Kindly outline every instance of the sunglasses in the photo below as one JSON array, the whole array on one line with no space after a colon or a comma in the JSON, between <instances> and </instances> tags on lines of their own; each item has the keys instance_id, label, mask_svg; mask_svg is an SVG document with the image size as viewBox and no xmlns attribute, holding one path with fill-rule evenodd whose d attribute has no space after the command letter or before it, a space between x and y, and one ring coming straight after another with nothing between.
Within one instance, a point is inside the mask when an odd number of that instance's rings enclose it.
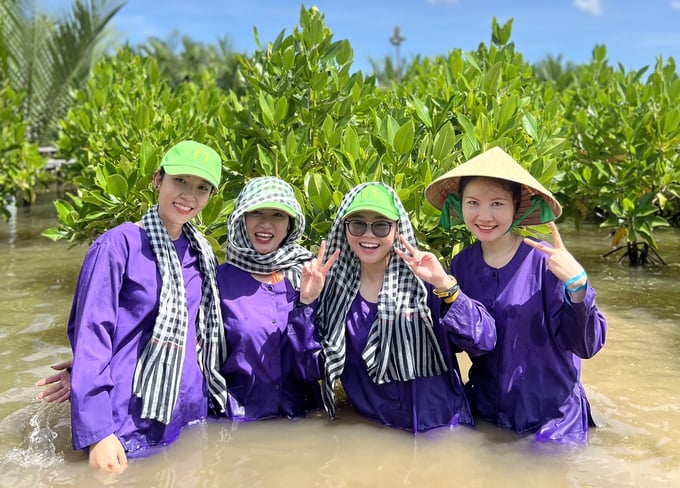
<instances>
[{"instance_id":1,"label":"sunglasses","mask_svg":"<svg viewBox=\"0 0 680 488\"><path fill-rule=\"evenodd\" d=\"M395 222L380 220L370 223L360 220L348 220L344 222L346 228L350 234L356 237L363 236L369 227L370 227L372 233L375 237L382 238L388 236Z\"/></svg>"}]
</instances>

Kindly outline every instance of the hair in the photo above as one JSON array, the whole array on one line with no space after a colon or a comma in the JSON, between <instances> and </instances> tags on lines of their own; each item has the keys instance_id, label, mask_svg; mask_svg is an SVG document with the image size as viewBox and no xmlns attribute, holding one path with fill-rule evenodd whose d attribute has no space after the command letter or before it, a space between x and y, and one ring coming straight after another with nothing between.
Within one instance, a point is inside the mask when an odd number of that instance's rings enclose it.
<instances>
[{"instance_id":1,"label":"hair","mask_svg":"<svg viewBox=\"0 0 680 488\"><path fill-rule=\"evenodd\" d=\"M458 194L462 200L464 190L467 185L475 179L480 178L484 178L499 186L511 194L515 212L517 212L521 203L522 184L516 182L503 179L483 176L462 176L459 181Z\"/></svg>"}]
</instances>

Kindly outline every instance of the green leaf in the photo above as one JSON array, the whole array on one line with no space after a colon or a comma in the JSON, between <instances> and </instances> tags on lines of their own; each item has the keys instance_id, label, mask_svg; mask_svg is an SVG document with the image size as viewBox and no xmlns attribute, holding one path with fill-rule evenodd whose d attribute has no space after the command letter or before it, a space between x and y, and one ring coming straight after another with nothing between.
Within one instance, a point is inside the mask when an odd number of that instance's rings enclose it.
<instances>
[{"instance_id":1,"label":"green leaf","mask_svg":"<svg viewBox=\"0 0 680 488\"><path fill-rule=\"evenodd\" d=\"M308 173L305 177L304 181L306 193L314 207L319 210L324 210L328 208L332 201L332 193L325 181L322 175Z\"/></svg>"},{"instance_id":2,"label":"green leaf","mask_svg":"<svg viewBox=\"0 0 680 488\"><path fill-rule=\"evenodd\" d=\"M431 128L432 126L432 120L428 109L426 105L417 96L413 95L411 98L411 101L415 109L416 114L418 118L426 127Z\"/></svg>"},{"instance_id":3,"label":"green leaf","mask_svg":"<svg viewBox=\"0 0 680 488\"><path fill-rule=\"evenodd\" d=\"M107 179L106 189L107 193L120 199L124 199L127 195L128 191L128 184L125 178L118 174L112 174Z\"/></svg>"},{"instance_id":4,"label":"green leaf","mask_svg":"<svg viewBox=\"0 0 680 488\"><path fill-rule=\"evenodd\" d=\"M411 150L413 146L414 140L414 127L411 119L399 128L395 134L394 139L394 148L399 154L403 155L408 154Z\"/></svg>"},{"instance_id":5,"label":"green leaf","mask_svg":"<svg viewBox=\"0 0 680 488\"><path fill-rule=\"evenodd\" d=\"M451 123L447 122L442 127L435 136L434 141L432 156L436 161L441 161L443 160L452 153L455 143L455 131Z\"/></svg>"},{"instance_id":6,"label":"green leaf","mask_svg":"<svg viewBox=\"0 0 680 488\"><path fill-rule=\"evenodd\" d=\"M275 120L278 125L286 118L288 110L288 101L286 97L281 97L276 101L275 116Z\"/></svg>"},{"instance_id":7,"label":"green leaf","mask_svg":"<svg viewBox=\"0 0 680 488\"><path fill-rule=\"evenodd\" d=\"M351 161L356 161L360 156L360 149L359 140L356 131L352 126L347 126L344 131L344 138L342 144L342 148L345 154L353 160Z\"/></svg>"},{"instance_id":8,"label":"green leaf","mask_svg":"<svg viewBox=\"0 0 680 488\"><path fill-rule=\"evenodd\" d=\"M536 119L531 113L527 113L522 116L522 125L524 129L530 137L534 140L538 140L538 127Z\"/></svg>"},{"instance_id":9,"label":"green leaf","mask_svg":"<svg viewBox=\"0 0 680 488\"><path fill-rule=\"evenodd\" d=\"M260 109L263 116L264 121L266 126L273 127L274 123L274 101L272 97L264 92L260 92L258 97Z\"/></svg>"}]
</instances>

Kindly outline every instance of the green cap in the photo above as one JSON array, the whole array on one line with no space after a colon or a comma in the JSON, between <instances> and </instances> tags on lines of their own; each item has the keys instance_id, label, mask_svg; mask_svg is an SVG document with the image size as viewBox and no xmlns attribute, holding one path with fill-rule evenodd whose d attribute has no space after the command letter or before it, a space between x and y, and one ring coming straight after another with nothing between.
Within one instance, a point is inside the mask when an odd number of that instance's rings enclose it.
<instances>
[{"instance_id":1,"label":"green cap","mask_svg":"<svg viewBox=\"0 0 680 488\"><path fill-rule=\"evenodd\" d=\"M204 179L209 182L217 189L220 183L222 171L222 162L220 157L216 151L206 145L190 140L186 140L180 142L169 149L161 161L161 166L167 174L174 175L178 175L183 174L196 176Z\"/></svg>"},{"instance_id":2,"label":"green cap","mask_svg":"<svg viewBox=\"0 0 680 488\"><path fill-rule=\"evenodd\" d=\"M342 218L346 218L349 215L361 211L373 211L391 220L395 221L399 220L399 211L394 201L394 198L388 189L381 185L375 184L368 184L355 196Z\"/></svg>"}]
</instances>

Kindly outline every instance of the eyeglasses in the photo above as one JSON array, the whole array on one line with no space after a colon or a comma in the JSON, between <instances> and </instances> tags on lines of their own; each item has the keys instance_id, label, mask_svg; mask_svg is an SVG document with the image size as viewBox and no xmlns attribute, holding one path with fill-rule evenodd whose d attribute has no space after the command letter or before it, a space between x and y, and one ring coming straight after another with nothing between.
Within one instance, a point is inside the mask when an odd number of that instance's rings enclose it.
<instances>
[{"instance_id":1,"label":"eyeglasses","mask_svg":"<svg viewBox=\"0 0 680 488\"><path fill-rule=\"evenodd\" d=\"M363 236L369 227L370 227L372 233L375 237L382 238L388 236L395 222L380 220L369 223L361 220L348 220L344 222L346 227L350 234L356 237Z\"/></svg>"}]
</instances>

